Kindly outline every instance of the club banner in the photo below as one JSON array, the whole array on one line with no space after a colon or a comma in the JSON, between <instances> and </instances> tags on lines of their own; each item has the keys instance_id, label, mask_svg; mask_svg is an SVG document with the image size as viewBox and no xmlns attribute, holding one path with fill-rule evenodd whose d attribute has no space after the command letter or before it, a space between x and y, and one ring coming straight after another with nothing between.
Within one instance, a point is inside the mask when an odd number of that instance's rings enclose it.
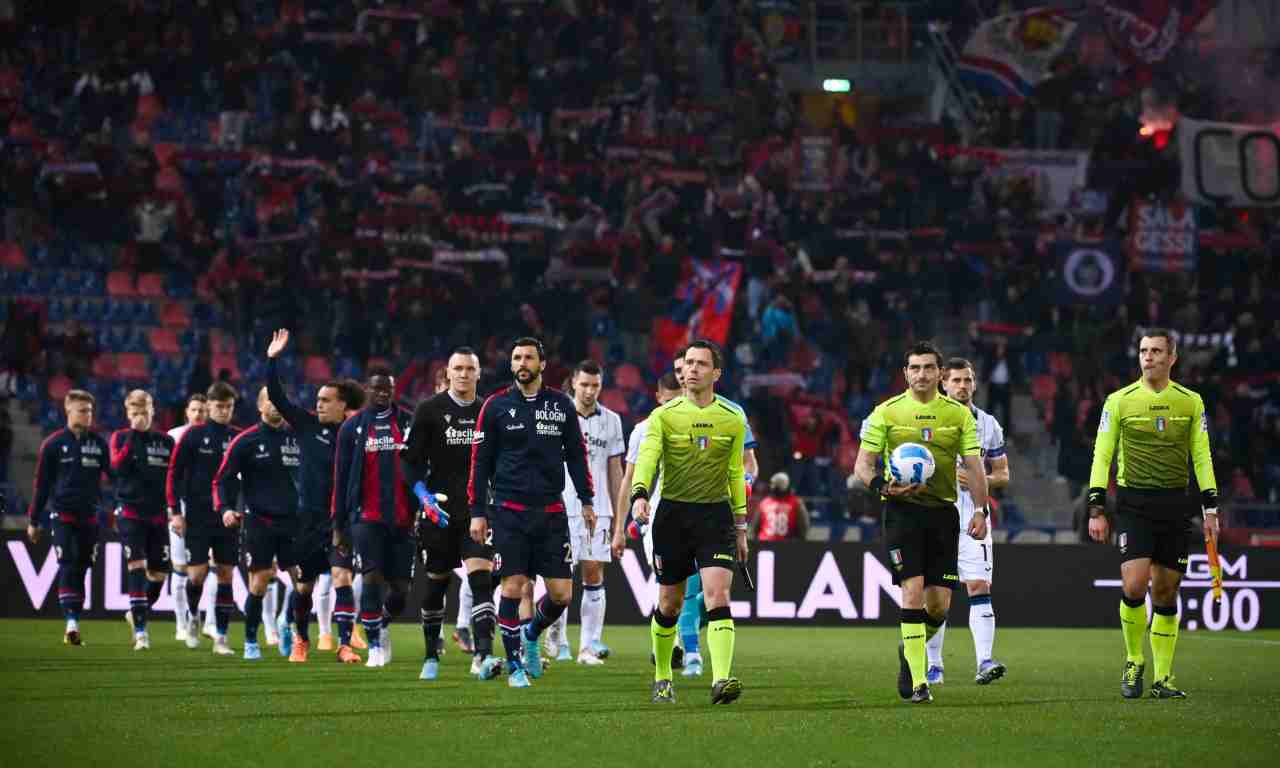
<instances>
[{"instance_id":1,"label":"club banner","mask_svg":"<svg viewBox=\"0 0 1280 768\"><path fill-rule=\"evenodd\" d=\"M779 625L895 625L899 622L900 590L892 584L892 567L880 547L857 544L825 544L809 542L754 543L750 567L757 589L749 593L737 577L733 588L731 608L735 621ZM994 582L1002 626L1063 627L1114 627L1121 591L1119 555L1114 548L1094 545L1025 545L998 546ZM1280 629L1280 550L1261 548L1222 550L1223 600L1214 602L1206 555L1193 553L1180 592L1178 606L1184 631ZM0 562L0 614L8 618L59 617L57 563L48 537L39 545L31 545L17 532L6 532ZM629 548L620 561L607 565L609 624L647 624L657 597L656 577L635 548ZM113 539L102 544L100 555L84 581L84 611L89 618L115 617L129 608L123 547ZM247 593L243 574L237 569L232 585L237 605L242 608ZM960 590L950 613L953 624L963 624L968 613ZM167 586L153 609L165 619L174 607ZM418 579L407 605L420 606L423 579ZM406 611L405 618L417 618L416 606Z\"/></svg>"},{"instance_id":2,"label":"club banner","mask_svg":"<svg viewBox=\"0 0 1280 768\"><path fill-rule=\"evenodd\" d=\"M1059 304L1090 304L1106 306L1116 306L1123 303L1125 286L1122 250L1121 244L1113 240L1095 242L1059 241L1053 247L1057 268L1054 280L1053 300Z\"/></svg>"},{"instance_id":3,"label":"club banner","mask_svg":"<svg viewBox=\"0 0 1280 768\"><path fill-rule=\"evenodd\" d=\"M983 174L983 180L994 180L1011 188L1011 193L1020 196L1030 195L1048 211L1068 210L1081 191L1086 188L1090 154L1085 151L1070 151L985 148L981 150L990 160Z\"/></svg>"},{"instance_id":4,"label":"club banner","mask_svg":"<svg viewBox=\"0 0 1280 768\"><path fill-rule=\"evenodd\" d=\"M1025 99L1030 97L1035 87L1046 76L1053 61L1065 51L1078 25L1064 10L1050 8L1038 8L999 16L980 24L965 45L959 60L960 77L976 87L999 95Z\"/></svg>"},{"instance_id":5,"label":"club banner","mask_svg":"<svg viewBox=\"0 0 1280 768\"><path fill-rule=\"evenodd\" d=\"M792 174L792 189L803 191L831 191L836 175L836 153L833 139L829 136L810 136L797 139L794 148Z\"/></svg>"},{"instance_id":6,"label":"club banner","mask_svg":"<svg viewBox=\"0 0 1280 768\"><path fill-rule=\"evenodd\" d=\"M1182 117L1177 124L1183 196L1195 204L1234 207L1280 207L1280 124L1272 126L1209 122Z\"/></svg>"},{"instance_id":7,"label":"club banner","mask_svg":"<svg viewBox=\"0 0 1280 768\"><path fill-rule=\"evenodd\" d=\"M1129 206L1129 254L1132 268L1141 271L1166 272L1188 272L1196 269L1198 236L1194 207L1186 204L1168 204L1135 200Z\"/></svg>"},{"instance_id":8,"label":"club banner","mask_svg":"<svg viewBox=\"0 0 1280 768\"><path fill-rule=\"evenodd\" d=\"M1150 65L1164 60L1175 46L1200 23L1219 0L1097 0L1096 4L1100 6L1107 32L1113 45L1123 56L1136 63Z\"/></svg>"}]
</instances>

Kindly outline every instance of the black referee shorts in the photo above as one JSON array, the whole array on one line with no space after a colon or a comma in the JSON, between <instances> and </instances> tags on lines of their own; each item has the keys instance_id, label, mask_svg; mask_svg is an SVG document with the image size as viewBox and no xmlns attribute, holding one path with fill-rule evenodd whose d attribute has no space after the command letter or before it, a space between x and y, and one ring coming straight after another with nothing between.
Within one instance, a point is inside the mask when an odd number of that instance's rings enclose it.
<instances>
[{"instance_id":1,"label":"black referee shorts","mask_svg":"<svg viewBox=\"0 0 1280 768\"><path fill-rule=\"evenodd\" d=\"M954 505L931 507L888 499L885 503L884 534L887 556L892 570L894 583L899 585L907 579L923 575L925 585L957 589L960 585L958 574L959 513Z\"/></svg>"},{"instance_id":2,"label":"black referee shorts","mask_svg":"<svg viewBox=\"0 0 1280 768\"><path fill-rule=\"evenodd\" d=\"M701 567L719 567L734 569L737 559L735 519L730 506L727 502L705 504L678 501L662 498L653 519L653 561L658 583L662 585L681 584Z\"/></svg>"},{"instance_id":3,"label":"black referee shorts","mask_svg":"<svg viewBox=\"0 0 1280 768\"><path fill-rule=\"evenodd\" d=\"M1123 561L1147 558L1160 565L1185 575L1191 542L1196 534L1194 519L1200 512L1198 500L1185 490L1135 489L1120 487L1118 491L1116 514L1117 543Z\"/></svg>"}]
</instances>

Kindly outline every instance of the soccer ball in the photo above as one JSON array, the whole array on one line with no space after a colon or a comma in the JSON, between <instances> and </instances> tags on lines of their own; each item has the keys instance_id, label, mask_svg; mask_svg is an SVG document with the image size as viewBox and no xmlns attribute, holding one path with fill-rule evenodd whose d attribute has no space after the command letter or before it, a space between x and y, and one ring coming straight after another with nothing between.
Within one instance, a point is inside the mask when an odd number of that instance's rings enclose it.
<instances>
[{"instance_id":1,"label":"soccer ball","mask_svg":"<svg viewBox=\"0 0 1280 768\"><path fill-rule=\"evenodd\" d=\"M895 482L899 484L907 484L926 483L933 476L935 469L934 457L926 446L915 443L905 443L900 445L892 452L889 463L890 472Z\"/></svg>"}]
</instances>

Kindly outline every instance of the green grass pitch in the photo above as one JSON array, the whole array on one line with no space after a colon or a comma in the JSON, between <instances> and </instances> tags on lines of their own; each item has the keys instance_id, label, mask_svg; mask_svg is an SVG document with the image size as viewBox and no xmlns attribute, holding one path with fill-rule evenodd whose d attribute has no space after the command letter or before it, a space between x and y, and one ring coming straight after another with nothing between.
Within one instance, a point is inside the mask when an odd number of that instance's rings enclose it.
<instances>
[{"instance_id":1,"label":"green grass pitch","mask_svg":"<svg viewBox=\"0 0 1280 768\"><path fill-rule=\"evenodd\" d=\"M1229 633L1182 632L1175 667L1178 683L1191 694L1185 701L1123 701L1118 694L1123 655L1119 630L998 630L996 655L1009 665L1009 676L986 688L974 685L972 647L968 631L958 627L947 636L946 679L931 705L913 706L899 700L895 691L897 629L739 628L735 672L744 682L744 696L730 707L710 707L710 673L692 683L676 674L677 705L651 705L647 628L607 627L614 654L602 668L555 663L530 690L508 690L504 679L481 683L466 675L469 659L449 645L438 682L418 682L422 639L416 625L396 626L394 663L381 671L335 664L332 653L315 653L306 666L290 665L271 648L259 663L212 656L207 639L196 652L174 643L172 622L152 622L153 650L135 654L124 622L84 622L85 647L63 647L60 621L0 621L0 701L0 753L6 766L353 766L465 766L488 759L518 766L789 766L1110 766L1275 766L1280 745L1280 631ZM239 624L233 626L233 647L240 649Z\"/></svg>"}]
</instances>

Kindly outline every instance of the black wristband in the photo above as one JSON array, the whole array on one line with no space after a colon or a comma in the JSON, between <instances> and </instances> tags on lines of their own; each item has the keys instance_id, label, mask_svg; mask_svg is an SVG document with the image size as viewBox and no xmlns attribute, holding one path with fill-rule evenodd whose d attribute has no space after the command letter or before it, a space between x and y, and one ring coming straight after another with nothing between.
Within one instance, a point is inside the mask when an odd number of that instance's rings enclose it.
<instances>
[{"instance_id":1,"label":"black wristband","mask_svg":"<svg viewBox=\"0 0 1280 768\"><path fill-rule=\"evenodd\" d=\"M643 499L648 500L649 494L647 490L642 487L636 487L631 495L630 500L632 504L638 499Z\"/></svg>"},{"instance_id":2,"label":"black wristband","mask_svg":"<svg viewBox=\"0 0 1280 768\"><path fill-rule=\"evenodd\" d=\"M1088 506L1094 506L1105 507L1107 492L1105 488L1095 487L1091 487L1088 492L1087 502Z\"/></svg>"},{"instance_id":3,"label":"black wristband","mask_svg":"<svg viewBox=\"0 0 1280 768\"><path fill-rule=\"evenodd\" d=\"M869 490L877 494L881 493L886 483L886 482L883 476L877 475L868 485Z\"/></svg>"},{"instance_id":4,"label":"black wristband","mask_svg":"<svg viewBox=\"0 0 1280 768\"><path fill-rule=\"evenodd\" d=\"M1218 495L1216 489L1209 489L1201 491L1202 505L1203 509L1216 509L1218 506Z\"/></svg>"}]
</instances>

